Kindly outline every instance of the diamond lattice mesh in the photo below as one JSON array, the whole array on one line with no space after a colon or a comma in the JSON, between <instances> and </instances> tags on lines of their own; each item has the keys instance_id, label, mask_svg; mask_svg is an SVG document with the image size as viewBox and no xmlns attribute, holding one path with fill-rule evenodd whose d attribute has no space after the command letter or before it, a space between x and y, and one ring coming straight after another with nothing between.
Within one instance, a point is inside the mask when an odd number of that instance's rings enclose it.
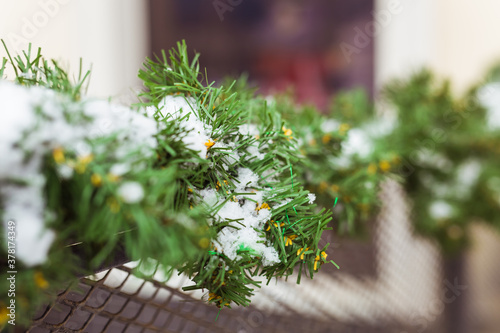
<instances>
[{"instance_id":1,"label":"diamond lattice mesh","mask_svg":"<svg viewBox=\"0 0 500 333\"><path fill-rule=\"evenodd\" d=\"M200 300L204 295L202 291L182 292L181 287L190 284L187 278L175 275L166 281L158 274L145 279L132 275L133 263L117 267L80 280L78 286L65 290L59 294L55 305L41 310L34 319L29 332L252 332L396 332L445 332L444 319L447 309L453 305L443 302L442 295L446 290L442 259L436 247L429 242L413 235L410 221L411 209L402 189L397 183L390 181L384 184L380 195L383 202L381 212L373 225L371 239L367 241L338 239L332 234L325 235L324 241L332 243L330 253L342 267L340 271L325 266L313 280L305 279L298 286L293 278L272 282L257 292L249 308L224 309L215 321L219 309ZM499 250L498 236L488 228L479 225L472 230L479 243L467 254L467 317L473 332L498 333L500 306L500 265L491 250Z\"/></svg>"}]
</instances>

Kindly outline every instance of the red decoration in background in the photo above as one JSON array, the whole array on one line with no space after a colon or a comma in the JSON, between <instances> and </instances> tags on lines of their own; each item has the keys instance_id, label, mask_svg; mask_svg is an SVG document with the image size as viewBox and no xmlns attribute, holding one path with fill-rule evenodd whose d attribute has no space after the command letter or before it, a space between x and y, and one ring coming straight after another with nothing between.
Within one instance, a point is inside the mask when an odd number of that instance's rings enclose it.
<instances>
[{"instance_id":1,"label":"red decoration in background","mask_svg":"<svg viewBox=\"0 0 500 333\"><path fill-rule=\"evenodd\" d=\"M278 0L273 1L259 0L228 2L223 11L216 11L212 1L196 0L177 0L170 2L159 0L150 0L152 52L157 54L163 49L170 49L179 40L185 39L190 47L202 54L201 66L206 67L210 81L218 81L227 76L235 77L242 73L249 73L249 81L254 81L264 94L285 91L292 88L298 103L312 103L323 110L327 109L329 100L338 90L362 87L373 93L373 41L347 60L340 49L341 42L352 43L355 33L355 28L364 26L372 19L373 0L322 0L300 1Z\"/></svg>"},{"instance_id":2,"label":"red decoration in background","mask_svg":"<svg viewBox=\"0 0 500 333\"><path fill-rule=\"evenodd\" d=\"M324 61L322 55L301 53L293 54L281 52L271 52L260 55L256 63L255 73L259 80L261 87L261 92L270 94L276 92L284 91L292 86L298 103L313 103L323 110L326 106L330 93L326 88L326 82Z\"/></svg>"}]
</instances>

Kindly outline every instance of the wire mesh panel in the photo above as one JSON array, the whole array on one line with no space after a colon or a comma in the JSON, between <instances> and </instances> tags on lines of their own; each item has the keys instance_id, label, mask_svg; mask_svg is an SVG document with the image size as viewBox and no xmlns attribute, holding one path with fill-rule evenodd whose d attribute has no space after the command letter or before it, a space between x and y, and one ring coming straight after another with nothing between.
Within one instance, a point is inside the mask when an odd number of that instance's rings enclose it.
<instances>
[{"instance_id":1,"label":"wire mesh panel","mask_svg":"<svg viewBox=\"0 0 500 333\"><path fill-rule=\"evenodd\" d=\"M333 270L327 274L317 274L313 280L303 279L300 285L296 285L292 279L287 283L280 281L271 288L264 288L260 294L271 293L275 299L285 299L287 304L304 315L320 318L333 318L345 322L363 322L369 325L376 325L396 323L411 323L412 317L428 307L440 292L441 268L441 260L437 249L428 242L413 235L409 218L411 209L408 204L401 187L396 182L387 182L381 192L382 205L380 213L375 224L372 243L368 248L373 253L365 253L365 260L357 259L355 253L361 250L366 250L366 245L352 246L352 242L333 239L334 244L331 254L341 265L341 270ZM353 265L373 265L375 269L360 269L343 271L342 265L349 267ZM341 248L347 243L347 247L352 253L345 251L336 252L335 247ZM296 297L286 297L292 293ZM374 261L367 263L366 259ZM254 306L260 306L258 301Z\"/></svg>"},{"instance_id":2,"label":"wire mesh panel","mask_svg":"<svg viewBox=\"0 0 500 333\"><path fill-rule=\"evenodd\" d=\"M206 306L202 303L194 301L188 296L179 291L155 281L140 280L131 274L131 268L121 266L110 270L93 279L87 278L81 279L79 284L76 288L68 289L59 295L56 305L43 311L35 321L29 332L46 332L50 331L69 332L172 332L183 331L204 332L204 328L214 327L220 332L226 332L223 319L216 321L217 309Z\"/></svg>"},{"instance_id":3,"label":"wire mesh panel","mask_svg":"<svg viewBox=\"0 0 500 333\"><path fill-rule=\"evenodd\" d=\"M29 332L35 333L56 332L198 332L338 332L388 332L383 328L368 328L360 326L342 324L331 320L318 320L301 315L291 308L286 309L286 315L277 315L259 310L253 307L224 310L215 321L219 310L180 291L154 280L145 280L136 278L129 267L121 266L112 269L94 279L82 278L77 286L66 290L60 293L54 306L45 308L37 315ZM116 276L126 277L114 286L108 280L120 281Z\"/></svg>"},{"instance_id":4,"label":"wire mesh panel","mask_svg":"<svg viewBox=\"0 0 500 333\"><path fill-rule=\"evenodd\" d=\"M443 259L435 246L413 234L410 221L411 209L400 186L394 182L387 182L381 191L382 209L374 225L371 239L367 242L338 239L332 234L327 234L323 242L332 242L331 256L346 269L337 270L325 267L311 280L303 277L300 285L295 284L295 276L271 282L268 287L262 279L263 287L256 292L250 307L219 310L201 300L205 295L202 291L183 292L181 287L192 284L184 275L174 275L168 280L156 275L150 278L140 278L134 275L131 264L116 267L93 276L80 279L78 285L61 292L53 306L41 309L28 332L235 332L243 333L258 332L334 332L353 333L386 332L403 333L426 332L447 332L442 320L447 310L465 298L465 294L454 296L449 289L453 281L448 281L443 268ZM495 295L500 295L500 267L494 250L498 248L498 236L491 230L478 226L474 232L479 243L467 257L469 276L466 286L469 294L466 316L472 318L470 332L498 333L499 303ZM442 296L447 293L453 301L448 303Z\"/></svg>"}]
</instances>

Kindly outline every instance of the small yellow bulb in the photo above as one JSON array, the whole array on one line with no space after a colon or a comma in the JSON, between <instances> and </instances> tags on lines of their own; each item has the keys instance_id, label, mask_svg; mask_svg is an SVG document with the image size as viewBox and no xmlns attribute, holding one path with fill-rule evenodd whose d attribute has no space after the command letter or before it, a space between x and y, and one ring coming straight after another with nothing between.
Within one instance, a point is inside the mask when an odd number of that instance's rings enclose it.
<instances>
[{"instance_id":1,"label":"small yellow bulb","mask_svg":"<svg viewBox=\"0 0 500 333\"><path fill-rule=\"evenodd\" d=\"M327 257L327 255L323 250L320 254L315 257L314 266L314 270L317 270L318 268L318 264L321 265L321 260L323 260L325 261Z\"/></svg>"},{"instance_id":2,"label":"small yellow bulb","mask_svg":"<svg viewBox=\"0 0 500 333\"><path fill-rule=\"evenodd\" d=\"M81 174L85 172L87 165L91 163L93 161L94 157L92 154L88 154L90 155L82 156L78 157L78 161L75 167L75 170L76 172Z\"/></svg>"},{"instance_id":3,"label":"small yellow bulb","mask_svg":"<svg viewBox=\"0 0 500 333\"><path fill-rule=\"evenodd\" d=\"M59 147L59 148L54 149L52 153L54 159L56 163L61 164L65 162L64 150L63 149Z\"/></svg>"},{"instance_id":4,"label":"small yellow bulb","mask_svg":"<svg viewBox=\"0 0 500 333\"><path fill-rule=\"evenodd\" d=\"M42 273L43 272L38 271L34 273L34 280L36 285L41 289L47 289L49 285L48 281L45 279Z\"/></svg>"},{"instance_id":5,"label":"small yellow bulb","mask_svg":"<svg viewBox=\"0 0 500 333\"><path fill-rule=\"evenodd\" d=\"M297 256L301 255L300 256L300 259L303 260L304 258L305 252L309 250L309 248L306 248L304 251L304 248L301 248L297 250Z\"/></svg>"},{"instance_id":6,"label":"small yellow bulb","mask_svg":"<svg viewBox=\"0 0 500 333\"><path fill-rule=\"evenodd\" d=\"M283 131L285 136L287 136L287 140L289 140L293 138L292 136L292 132L293 133L291 129L287 129L284 125L282 128Z\"/></svg>"},{"instance_id":7,"label":"small yellow bulb","mask_svg":"<svg viewBox=\"0 0 500 333\"><path fill-rule=\"evenodd\" d=\"M263 203L260 207L257 203L256 206L256 211L260 211L262 209L266 209L270 210L271 209L269 205L267 203Z\"/></svg>"},{"instance_id":8,"label":"small yellow bulb","mask_svg":"<svg viewBox=\"0 0 500 333\"><path fill-rule=\"evenodd\" d=\"M344 135L350 128L351 127L347 124L344 123L339 126L339 133L340 135Z\"/></svg>"},{"instance_id":9,"label":"small yellow bulb","mask_svg":"<svg viewBox=\"0 0 500 333\"><path fill-rule=\"evenodd\" d=\"M291 245L293 244L293 240L298 237L296 236L298 235L291 235L289 236L284 236L285 246Z\"/></svg>"},{"instance_id":10,"label":"small yellow bulb","mask_svg":"<svg viewBox=\"0 0 500 333\"><path fill-rule=\"evenodd\" d=\"M213 145L214 147L215 141L212 141L210 138L205 144L205 145L207 148L207 150L211 148Z\"/></svg>"},{"instance_id":11,"label":"small yellow bulb","mask_svg":"<svg viewBox=\"0 0 500 333\"><path fill-rule=\"evenodd\" d=\"M102 178L99 174L93 173L91 177L91 183L96 187L100 187L102 184Z\"/></svg>"},{"instance_id":12,"label":"small yellow bulb","mask_svg":"<svg viewBox=\"0 0 500 333\"><path fill-rule=\"evenodd\" d=\"M379 168L380 166L381 171L386 172L390 170L391 168L391 166L389 162L385 160L384 160L379 163Z\"/></svg>"}]
</instances>

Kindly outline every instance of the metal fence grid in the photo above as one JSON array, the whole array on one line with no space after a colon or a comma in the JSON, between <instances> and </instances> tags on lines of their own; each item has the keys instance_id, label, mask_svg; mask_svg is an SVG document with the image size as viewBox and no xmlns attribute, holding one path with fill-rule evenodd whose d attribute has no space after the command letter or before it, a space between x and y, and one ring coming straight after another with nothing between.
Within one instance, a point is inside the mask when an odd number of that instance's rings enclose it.
<instances>
[{"instance_id":1,"label":"metal fence grid","mask_svg":"<svg viewBox=\"0 0 500 333\"><path fill-rule=\"evenodd\" d=\"M292 309L287 309L287 315L265 315L259 310L253 307L224 310L215 321L218 312L217 308L195 299L176 289L154 280L143 280L134 293L123 292L123 288L129 279L134 278L130 267L120 266L107 271L98 279L84 278L80 279L78 286L64 290L58 296L56 303L52 306L47 306L35 316L32 326L27 332L34 333L63 332L122 332L126 333L179 332L309 332L389 332L383 327L367 327L343 324L335 321L320 321L316 319L302 317ZM116 270L127 276L121 284L114 287L107 286L105 282Z\"/></svg>"},{"instance_id":2,"label":"metal fence grid","mask_svg":"<svg viewBox=\"0 0 500 333\"><path fill-rule=\"evenodd\" d=\"M288 281L280 280L257 291L250 307L236 307L222 310L217 320L218 308L201 300L202 292L182 292L181 287L188 284L186 277L174 275L169 281L155 277L142 279L135 275L131 264L121 265L89 277L81 278L76 286L61 291L53 305L45 307L36 315L28 332L36 333L57 332L144 332L235 332L239 333L268 332L416 333L425 332L434 333L449 332L444 324L447 311L461 302L465 304L467 320L471 326L467 332L482 333L500 333L500 262L496 259L500 245L498 233L479 225L474 232L477 245L466 255L467 281L459 280L460 284L467 283L467 293L456 297L454 303L443 302L442 295L446 288L442 257L432 243L413 235L410 221L411 209L400 186L390 181L381 191L382 209L373 226L370 242L339 239L328 233L324 241L332 242L331 255L344 269L339 270L325 267L313 280L303 279L299 286L293 278Z\"/></svg>"}]
</instances>

